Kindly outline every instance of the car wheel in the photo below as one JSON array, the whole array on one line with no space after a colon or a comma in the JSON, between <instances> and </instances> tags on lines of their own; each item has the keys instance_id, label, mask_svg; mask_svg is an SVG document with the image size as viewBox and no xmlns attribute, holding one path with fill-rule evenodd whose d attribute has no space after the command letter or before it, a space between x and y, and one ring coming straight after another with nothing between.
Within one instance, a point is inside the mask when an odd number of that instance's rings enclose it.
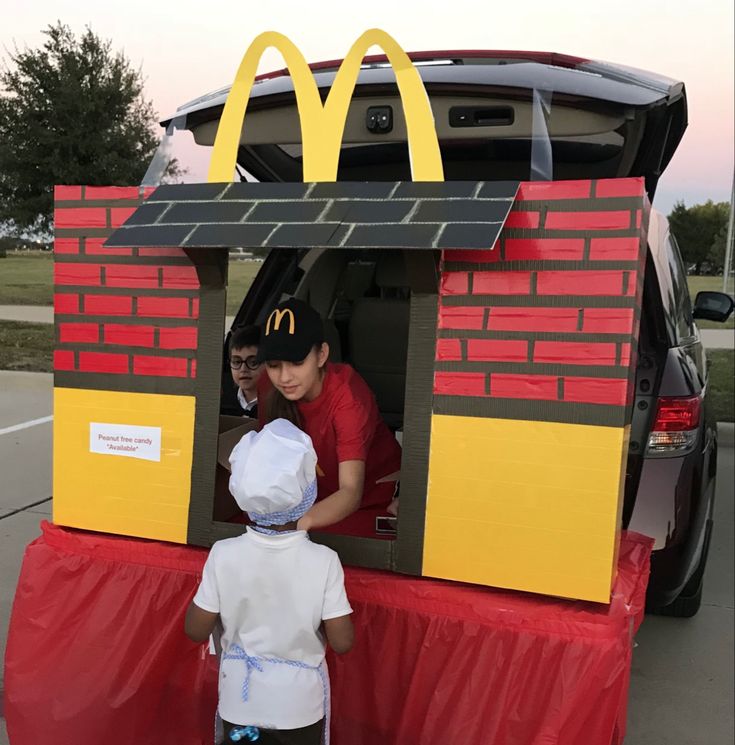
<instances>
[{"instance_id":1,"label":"car wheel","mask_svg":"<svg viewBox=\"0 0 735 745\"><path fill-rule=\"evenodd\" d=\"M669 605L650 609L650 612L656 615L672 617L689 618L697 614L700 608L702 599L703 584L700 579L699 588L691 595L685 594L686 589Z\"/></svg>"},{"instance_id":2,"label":"car wheel","mask_svg":"<svg viewBox=\"0 0 735 745\"><path fill-rule=\"evenodd\" d=\"M703 552L696 570L675 600L667 606L647 607L646 611L655 615L674 617L690 618L697 614L701 605L703 588L703 579L707 561L711 534L712 523L708 520Z\"/></svg>"}]
</instances>

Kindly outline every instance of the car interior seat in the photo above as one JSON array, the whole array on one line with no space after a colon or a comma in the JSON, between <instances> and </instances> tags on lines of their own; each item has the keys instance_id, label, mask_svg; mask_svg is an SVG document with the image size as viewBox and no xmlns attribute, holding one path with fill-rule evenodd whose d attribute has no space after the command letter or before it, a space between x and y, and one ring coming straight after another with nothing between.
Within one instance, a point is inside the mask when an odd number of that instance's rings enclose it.
<instances>
[{"instance_id":1,"label":"car interior seat","mask_svg":"<svg viewBox=\"0 0 735 745\"><path fill-rule=\"evenodd\" d=\"M345 258L338 250L326 250L308 271L306 286L297 293L298 297L311 305L322 316L325 339L330 348L329 359L334 362L341 362L343 358L341 338L339 332L330 316L330 312L336 283L344 265Z\"/></svg>"},{"instance_id":2,"label":"car interior seat","mask_svg":"<svg viewBox=\"0 0 735 745\"><path fill-rule=\"evenodd\" d=\"M375 394L380 412L390 428L394 430L402 428L405 395L406 369L410 306L410 290L402 252L383 251L377 260L375 271L375 281L379 294L375 297L361 297L354 301L349 323L349 340L350 362L366 381Z\"/></svg>"}]
</instances>

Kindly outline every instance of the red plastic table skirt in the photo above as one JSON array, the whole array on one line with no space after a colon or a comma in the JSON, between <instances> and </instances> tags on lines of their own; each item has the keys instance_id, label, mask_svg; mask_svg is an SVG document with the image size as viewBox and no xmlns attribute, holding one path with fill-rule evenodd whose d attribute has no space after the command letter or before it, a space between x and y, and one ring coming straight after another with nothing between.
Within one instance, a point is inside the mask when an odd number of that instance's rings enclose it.
<instances>
[{"instance_id":1,"label":"red plastic table skirt","mask_svg":"<svg viewBox=\"0 0 735 745\"><path fill-rule=\"evenodd\" d=\"M609 607L347 567L346 588L355 612L356 644L350 654L329 659L332 683L332 745L609 745L623 741L633 636L643 616L651 540L635 534L623 534L618 576ZM183 615L197 584L207 551L196 548L64 529L43 521L42 534L26 550L11 617L5 663L5 713L11 745L211 745L216 701L216 664L204 646L190 643L183 634Z\"/></svg>"}]
</instances>

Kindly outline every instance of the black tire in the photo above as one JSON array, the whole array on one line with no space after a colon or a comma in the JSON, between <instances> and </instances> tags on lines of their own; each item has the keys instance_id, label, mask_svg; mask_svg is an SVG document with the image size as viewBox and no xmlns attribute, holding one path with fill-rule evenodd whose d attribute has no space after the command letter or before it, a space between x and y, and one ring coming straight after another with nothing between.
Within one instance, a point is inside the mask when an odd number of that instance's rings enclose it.
<instances>
[{"instance_id":1,"label":"black tire","mask_svg":"<svg viewBox=\"0 0 735 745\"><path fill-rule=\"evenodd\" d=\"M700 581L698 589L692 594L688 595L683 591L670 605L654 608L649 611L655 615L671 617L688 618L695 616L700 608L702 599L703 583Z\"/></svg>"},{"instance_id":2,"label":"black tire","mask_svg":"<svg viewBox=\"0 0 735 745\"><path fill-rule=\"evenodd\" d=\"M703 581L708 555L712 529L712 521L708 520L705 528L706 532L702 555L697 568L677 598L670 604L666 606L650 607L645 608L647 612L656 615L672 617L689 618L695 616L699 610L701 605L703 588Z\"/></svg>"}]
</instances>

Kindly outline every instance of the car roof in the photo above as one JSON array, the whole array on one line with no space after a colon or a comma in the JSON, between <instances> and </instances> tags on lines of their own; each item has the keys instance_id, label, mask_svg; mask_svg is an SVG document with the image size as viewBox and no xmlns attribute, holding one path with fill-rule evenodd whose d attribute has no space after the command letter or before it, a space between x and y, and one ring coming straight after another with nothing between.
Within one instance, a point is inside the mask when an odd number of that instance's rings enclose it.
<instances>
[{"instance_id":1,"label":"car roof","mask_svg":"<svg viewBox=\"0 0 735 745\"><path fill-rule=\"evenodd\" d=\"M684 84L671 78L621 65L553 53L485 50L446 51L409 53L426 87L461 86L483 86L522 90L544 90L623 105L648 107L658 103L670 102L684 96ZM251 93L252 99L294 93L293 84L288 70L284 68L257 77ZM357 82L357 87L395 84L394 74L384 54L365 58ZM229 85L185 103L172 115L161 121L165 125L178 116L187 115L224 105L230 90ZM319 89L331 88L341 59L310 64Z\"/></svg>"},{"instance_id":2,"label":"car roof","mask_svg":"<svg viewBox=\"0 0 735 745\"><path fill-rule=\"evenodd\" d=\"M540 93L550 104L548 133L553 149L553 177L558 179L644 176L649 199L653 199L658 180L675 153L688 123L685 84L667 77L621 65L555 53L481 50L451 50L409 53L431 101L447 179L478 180L520 177L529 170L529 149L534 140L532 110ZM399 94L394 72L385 55L364 57L350 106L354 114L344 129L338 180L394 180L402 178L408 163ZM300 153L288 145L300 145L301 137L293 81L287 68L258 76L251 89L247 135L242 136L237 163L256 180L301 180ZM161 123L170 128L191 130L199 145L212 145L230 88L226 87L186 103ZM469 106L473 109L497 105L510 109L509 121L463 126L451 120L451 107ZM396 107L394 137L386 138L365 129L363 108L372 105L392 105ZM332 60L310 64L317 86L325 98L343 61Z\"/></svg>"}]
</instances>

